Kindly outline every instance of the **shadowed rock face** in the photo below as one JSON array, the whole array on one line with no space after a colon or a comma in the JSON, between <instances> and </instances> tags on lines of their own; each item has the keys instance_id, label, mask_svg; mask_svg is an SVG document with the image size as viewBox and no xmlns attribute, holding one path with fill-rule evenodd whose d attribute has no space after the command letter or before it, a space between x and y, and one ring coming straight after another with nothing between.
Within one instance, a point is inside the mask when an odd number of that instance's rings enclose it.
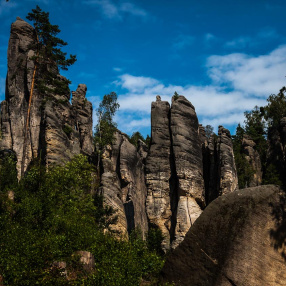
<instances>
[{"instance_id":1,"label":"shadowed rock face","mask_svg":"<svg viewBox=\"0 0 286 286\"><path fill-rule=\"evenodd\" d=\"M144 237L148 230L148 225L145 207L145 204L147 192L145 181L143 160L137 151L135 146L128 141L127 136L119 131L115 132L115 139L113 144L104 152L102 161L103 165L103 173L101 177L101 185L100 189L106 204L112 207L116 212L115 214L118 218L116 222L111 226L111 231L119 237L125 237L136 227L141 229Z\"/></svg>"},{"instance_id":2,"label":"shadowed rock face","mask_svg":"<svg viewBox=\"0 0 286 286\"><path fill-rule=\"evenodd\" d=\"M256 286L264 285L279 286L285 285L286 273L285 262L279 252L274 249L270 236L270 231L277 228L272 214L273 208L269 205L279 203L280 191L276 186L261 186L237 191L218 198L209 205L195 223L187 234L184 241L171 253L166 262L162 272L162 280L172 282L177 285L216 286L249 285Z\"/></svg>"},{"instance_id":3,"label":"shadowed rock face","mask_svg":"<svg viewBox=\"0 0 286 286\"><path fill-rule=\"evenodd\" d=\"M8 69L6 81L6 91L5 100L1 104L1 132L4 136L0 142L0 150L7 149L11 149L16 153L17 159L17 163L18 177L20 177L34 158L40 158L48 165L54 163L58 164L70 159L75 155L81 153L89 155L93 152L92 141L92 104L85 99L86 85L79 85L77 91L73 93L73 105L69 104L70 96L70 91L68 87L62 94L51 93L45 96L39 93L36 86L34 89L31 104L29 124L29 132L26 124L30 93L34 68L34 64L32 57L35 53L31 48L32 44L36 42L34 28L18 17L16 21L11 26L11 34L8 49ZM61 81L67 81L64 77L57 74L57 79ZM41 77L40 70L37 76Z\"/></svg>"},{"instance_id":4,"label":"shadowed rock face","mask_svg":"<svg viewBox=\"0 0 286 286\"><path fill-rule=\"evenodd\" d=\"M169 124L169 120L170 106L168 102L159 100L152 102L151 111L151 141L149 154L146 160L146 181L148 192L147 191L146 208L148 218L152 224L156 225L161 229L164 239L162 246L164 249L168 249L170 245L171 216L172 216L170 196L170 189L171 169L170 162L171 142Z\"/></svg>"},{"instance_id":5,"label":"shadowed rock face","mask_svg":"<svg viewBox=\"0 0 286 286\"><path fill-rule=\"evenodd\" d=\"M249 163L254 172L254 173L249 183L249 187L252 187L261 185L262 181L262 169L261 162L259 154L254 148L256 144L255 143L249 136L245 135L243 137L242 143L245 156L246 154L246 159Z\"/></svg>"}]
</instances>

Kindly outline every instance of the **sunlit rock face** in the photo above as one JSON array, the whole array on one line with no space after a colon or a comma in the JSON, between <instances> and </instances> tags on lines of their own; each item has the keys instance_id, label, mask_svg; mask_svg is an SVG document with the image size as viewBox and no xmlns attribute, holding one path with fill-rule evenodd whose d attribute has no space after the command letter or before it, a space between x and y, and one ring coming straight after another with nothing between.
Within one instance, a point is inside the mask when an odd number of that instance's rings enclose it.
<instances>
[{"instance_id":1,"label":"sunlit rock face","mask_svg":"<svg viewBox=\"0 0 286 286\"><path fill-rule=\"evenodd\" d=\"M32 160L39 157L47 165L63 163L70 159L77 154L83 153L87 155L91 155L93 151L92 134L92 106L90 102L86 100L85 94L87 89L85 85L79 85L78 89L73 94L72 106L70 103L70 91L67 84L66 89L59 94L55 92L43 95L37 89L37 85L35 85L32 93L29 118L28 115L28 110L34 71L36 71L36 77L41 78L41 74L42 70L35 66L33 58L35 54L33 47L36 42L36 37L34 29L31 25L19 18L11 25L11 31L8 49L8 69L6 81L6 90L5 99L1 104L1 129L2 139L0 142L0 150L11 149L16 153L17 159L18 178L23 175ZM56 70L55 77L58 81L67 82L66 78L60 75L56 67L48 67Z\"/></svg>"},{"instance_id":2,"label":"sunlit rock face","mask_svg":"<svg viewBox=\"0 0 286 286\"><path fill-rule=\"evenodd\" d=\"M171 108L168 102L161 100L159 95L151 106L151 145L146 161L146 182L148 191L146 203L146 209L149 221L160 229L164 237L162 245L163 249L176 248L183 240L186 234L203 211L207 203L219 196L232 192L238 188L238 183L231 139L229 131L221 126L217 136L212 136L208 141L203 127L199 124L194 106L183 96L173 97Z\"/></svg>"},{"instance_id":3,"label":"sunlit rock face","mask_svg":"<svg viewBox=\"0 0 286 286\"><path fill-rule=\"evenodd\" d=\"M273 247L285 239L285 234L282 221L277 220L273 213L280 209L281 197L285 196L277 186L267 185L234 191L218 198L209 204L186 235L184 240L168 257L161 275L162 282L173 282L177 285L195 285L200 286L211 285L216 286L249 285L255 286L266 285L281 286L285 284L286 274L285 257L281 255L283 250L278 247L278 251Z\"/></svg>"}]
</instances>

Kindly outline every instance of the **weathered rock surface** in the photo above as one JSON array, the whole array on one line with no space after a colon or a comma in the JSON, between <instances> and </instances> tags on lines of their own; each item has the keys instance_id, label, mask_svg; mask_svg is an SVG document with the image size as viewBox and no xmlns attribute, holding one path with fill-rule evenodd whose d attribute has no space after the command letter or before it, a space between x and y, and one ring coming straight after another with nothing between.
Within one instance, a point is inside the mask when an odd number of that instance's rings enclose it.
<instances>
[{"instance_id":1,"label":"weathered rock surface","mask_svg":"<svg viewBox=\"0 0 286 286\"><path fill-rule=\"evenodd\" d=\"M232 143L231 136L229 130L223 127L224 126L219 126L218 135L218 146L217 144L219 163L219 195L224 195L232 192L238 189L238 180L234 156Z\"/></svg>"},{"instance_id":2,"label":"weathered rock surface","mask_svg":"<svg viewBox=\"0 0 286 286\"><path fill-rule=\"evenodd\" d=\"M202 213L202 209L205 205L203 171L203 163L201 142L201 138L199 135L199 125L194 106L183 96L179 96L176 100L173 101L171 109L171 119L170 119L172 139L172 146L178 184L177 189L178 201L176 219L176 225L174 246L178 245L183 240L185 235L191 226L200 215Z\"/></svg>"},{"instance_id":3,"label":"weathered rock surface","mask_svg":"<svg viewBox=\"0 0 286 286\"><path fill-rule=\"evenodd\" d=\"M256 144L255 143L249 136L245 135L243 137L242 144L246 160L247 160L254 172L254 173L249 183L249 187L252 187L261 185L262 181L262 167L260 158L259 154L254 148Z\"/></svg>"},{"instance_id":4,"label":"weathered rock surface","mask_svg":"<svg viewBox=\"0 0 286 286\"><path fill-rule=\"evenodd\" d=\"M162 244L163 249L168 249L170 246L171 218L172 214L171 205L172 190L170 190L171 170L170 160L171 148L171 142L169 122L170 106L168 102L162 101L158 98L156 102L152 102L151 111L151 141L149 154L146 160L146 184L148 189L146 203L146 211L150 222L160 228L164 237L164 240ZM174 206L173 207L173 213L176 206L176 193L173 201Z\"/></svg>"},{"instance_id":5,"label":"weathered rock surface","mask_svg":"<svg viewBox=\"0 0 286 286\"><path fill-rule=\"evenodd\" d=\"M40 158L48 165L55 163L59 164L68 160L77 154L82 153L89 155L93 152L92 141L92 104L85 99L86 85L79 85L77 91L73 93L73 105L69 104L70 96L68 85L65 92L58 94L56 92L45 95L41 94L36 87L34 89L31 104L29 120L27 124L29 100L32 82L34 68L32 44L36 42L35 32L33 27L19 18L15 21L11 26L11 33L8 50L8 69L6 83L6 91L5 100L1 104L1 127L2 139L0 142L0 150L7 149L13 150L17 157L17 162L18 178L22 175L30 163L35 158ZM56 76L59 81L67 81L64 77L57 74ZM37 76L41 77L40 71L38 71Z\"/></svg>"},{"instance_id":6,"label":"weathered rock surface","mask_svg":"<svg viewBox=\"0 0 286 286\"><path fill-rule=\"evenodd\" d=\"M281 192L278 187L270 185L239 190L220 197L211 203L200 216L187 234L184 241L169 255L162 272L162 280L172 282L176 285L216 286L245 286L249 285L254 286L267 285L276 286L285 285L286 277L286 270L285 261L278 251L274 249L272 240L269 233L277 228L273 214L273 208L270 204L274 205L280 201Z\"/></svg>"},{"instance_id":7,"label":"weathered rock surface","mask_svg":"<svg viewBox=\"0 0 286 286\"><path fill-rule=\"evenodd\" d=\"M110 149L105 151L103 155L103 173L101 179L101 191L104 197L106 204L113 207L118 217L116 223L111 226L111 231L116 233L120 236L126 237L134 228L141 228L144 237L147 232L148 226L145 205L147 190L145 182L143 159L137 151L135 146L128 141L127 136L119 131L115 132L115 140Z\"/></svg>"},{"instance_id":8,"label":"weathered rock surface","mask_svg":"<svg viewBox=\"0 0 286 286\"><path fill-rule=\"evenodd\" d=\"M76 125L76 130L78 130L80 135L80 148L82 152L88 155L92 154L94 147L93 148L92 127L92 106L91 102L87 101L86 94L87 88L85 84L79 84L77 90L72 93L72 107L75 115Z\"/></svg>"}]
</instances>

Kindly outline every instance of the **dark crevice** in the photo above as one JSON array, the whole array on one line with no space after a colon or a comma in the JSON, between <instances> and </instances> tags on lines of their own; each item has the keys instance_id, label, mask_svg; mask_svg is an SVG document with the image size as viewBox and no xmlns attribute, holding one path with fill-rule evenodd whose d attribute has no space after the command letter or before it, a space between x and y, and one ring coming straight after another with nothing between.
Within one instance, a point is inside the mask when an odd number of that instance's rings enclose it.
<instances>
[{"instance_id":1,"label":"dark crevice","mask_svg":"<svg viewBox=\"0 0 286 286\"><path fill-rule=\"evenodd\" d=\"M170 159L169 157L171 172L171 176L169 180L170 196L171 210L172 214L171 218L170 239L170 244L175 238L175 233L177 217L178 195L178 189L179 183L176 168L174 153L173 148L173 143L171 127L171 108L168 115L169 123L170 144Z\"/></svg>"},{"instance_id":2,"label":"dark crevice","mask_svg":"<svg viewBox=\"0 0 286 286\"><path fill-rule=\"evenodd\" d=\"M237 286L235 282L234 284L234 281L228 277L223 273L222 274L228 281L232 286Z\"/></svg>"}]
</instances>

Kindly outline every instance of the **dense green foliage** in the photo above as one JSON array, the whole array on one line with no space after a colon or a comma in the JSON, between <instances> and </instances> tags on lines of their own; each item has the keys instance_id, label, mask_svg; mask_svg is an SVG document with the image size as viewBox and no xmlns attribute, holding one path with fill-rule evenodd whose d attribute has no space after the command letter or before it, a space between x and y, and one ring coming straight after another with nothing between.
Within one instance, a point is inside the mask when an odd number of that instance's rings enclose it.
<instances>
[{"instance_id":1,"label":"dense green foliage","mask_svg":"<svg viewBox=\"0 0 286 286\"><path fill-rule=\"evenodd\" d=\"M16 176L15 161L9 157L1 161L0 218L0 272L6 285L131 285L138 285L142 278L149 279L161 269L163 260L155 251L150 251L146 242L142 240L139 236L129 241L115 239L109 234L104 234L103 230L108 229L108 225L113 222L113 209L103 206L103 198L96 195L97 177L94 167L88 163L86 157L79 155L64 166L51 167L48 172L36 161L19 183ZM88 275L81 268L73 253L79 250L84 250L92 252L95 258L95 271ZM69 281L63 274L61 269L52 267L54 261L66 261ZM5 180L5 175L10 175L9 179Z\"/></svg>"},{"instance_id":2,"label":"dense green foliage","mask_svg":"<svg viewBox=\"0 0 286 286\"><path fill-rule=\"evenodd\" d=\"M95 128L94 140L99 159L99 162L103 148L107 146L107 145L111 145L114 139L114 134L116 130L117 124L113 120L113 118L120 106L117 100L117 95L115 92L111 92L111 93L104 96L96 111L98 119L97 124Z\"/></svg>"},{"instance_id":3,"label":"dense green foliage","mask_svg":"<svg viewBox=\"0 0 286 286\"><path fill-rule=\"evenodd\" d=\"M249 182L253 176L254 172L249 163L246 159L245 156L242 144L243 135L246 135L253 140L255 144L254 149L258 152L262 166L263 177L261 182L264 184L276 184L281 185L285 184L285 177L283 171L285 168L285 162L282 163L283 159L280 153L282 151L274 145L278 143L273 142L271 138L274 133L277 139L277 134L280 134L280 122L282 118L286 116L286 99L285 95L286 89L284 86L277 95L270 95L268 99L267 98L268 104L263 107L254 106L256 107L252 110L244 113L245 116L244 127L238 125L236 133L233 137L234 152L240 188L249 186ZM269 150L270 148L272 150L270 155Z\"/></svg>"},{"instance_id":4,"label":"dense green foliage","mask_svg":"<svg viewBox=\"0 0 286 286\"><path fill-rule=\"evenodd\" d=\"M241 189L249 186L249 184L254 173L254 171L250 165L246 158L246 156L243 151L242 140L245 133L245 131L239 124L236 130L236 135L233 136L233 148L235 159L236 167L237 171L239 188Z\"/></svg>"}]
</instances>

